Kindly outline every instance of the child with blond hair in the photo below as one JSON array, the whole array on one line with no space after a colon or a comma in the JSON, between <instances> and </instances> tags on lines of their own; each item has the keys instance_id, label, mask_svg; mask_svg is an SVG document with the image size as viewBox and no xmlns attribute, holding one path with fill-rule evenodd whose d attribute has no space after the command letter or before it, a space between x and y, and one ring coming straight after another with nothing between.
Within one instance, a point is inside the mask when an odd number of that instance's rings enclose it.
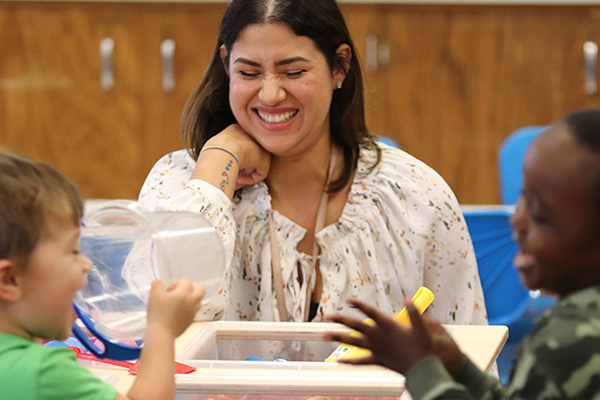
<instances>
[{"instance_id":1,"label":"child with blond hair","mask_svg":"<svg viewBox=\"0 0 600 400\"><path fill-rule=\"evenodd\" d=\"M76 318L72 304L76 292L86 285L86 272L90 270L91 263L79 250L80 219L83 213L83 203L77 187L56 168L10 150L0 148L0 400L83 399L172 399L175 395L174 341L190 324L199 308L204 292L203 288L184 280L165 288L160 280L153 282L148 303L148 323L137 376L127 394L122 394L78 364L74 352L68 348L43 346L39 339L64 340L69 336L71 327Z\"/></svg>"}]
</instances>

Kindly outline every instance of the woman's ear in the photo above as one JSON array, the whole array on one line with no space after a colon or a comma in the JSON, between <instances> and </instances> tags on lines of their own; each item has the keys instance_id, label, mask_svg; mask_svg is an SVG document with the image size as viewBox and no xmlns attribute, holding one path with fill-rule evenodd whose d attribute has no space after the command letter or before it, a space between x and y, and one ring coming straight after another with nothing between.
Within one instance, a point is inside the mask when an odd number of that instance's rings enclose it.
<instances>
[{"instance_id":1,"label":"woman's ear","mask_svg":"<svg viewBox=\"0 0 600 400\"><path fill-rule=\"evenodd\" d=\"M227 50L224 44L222 45L221 45L219 49L220 53L220 57L224 68L228 76L229 76L229 67L227 62L227 58L228 54Z\"/></svg>"},{"instance_id":2,"label":"woman's ear","mask_svg":"<svg viewBox=\"0 0 600 400\"><path fill-rule=\"evenodd\" d=\"M348 44L342 43L336 50L336 59L337 61L333 71L333 78L335 88L340 88L343 83L350 68L350 63L352 56L352 50Z\"/></svg>"},{"instance_id":3,"label":"woman's ear","mask_svg":"<svg viewBox=\"0 0 600 400\"><path fill-rule=\"evenodd\" d=\"M0 300L10 302L14 302L20 299L22 295L21 279L19 278L17 266L13 261L6 259L0 259Z\"/></svg>"}]
</instances>

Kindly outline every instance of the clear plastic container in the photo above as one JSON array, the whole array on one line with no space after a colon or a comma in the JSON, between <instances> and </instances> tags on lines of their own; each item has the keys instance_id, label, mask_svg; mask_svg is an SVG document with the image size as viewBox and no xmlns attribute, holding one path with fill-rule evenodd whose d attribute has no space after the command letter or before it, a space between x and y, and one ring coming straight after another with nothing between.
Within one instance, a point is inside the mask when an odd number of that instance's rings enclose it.
<instances>
[{"instance_id":1,"label":"clear plastic container","mask_svg":"<svg viewBox=\"0 0 600 400\"><path fill-rule=\"evenodd\" d=\"M349 329L339 324L325 323L215 321L208 323L177 353L176 360L197 368L193 374L177 375L177 400L399 400L405 389L403 376L380 366L370 365L355 366L324 361L340 343L324 341L323 334L330 331L349 333Z\"/></svg>"},{"instance_id":2,"label":"clear plastic container","mask_svg":"<svg viewBox=\"0 0 600 400\"><path fill-rule=\"evenodd\" d=\"M134 201L114 200L94 209L84 217L81 235L81 251L92 261L93 266L87 277L88 285L76 294L75 305L93 321L95 330L113 340L138 340L144 337L146 325L146 310L151 282L161 278L166 285L179 279L187 279L203 286L206 291L203 303L210 302L220 289L225 273L225 255L220 237L214 226L200 214L182 211L172 212L156 212L147 210Z\"/></svg>"}]
</instances>

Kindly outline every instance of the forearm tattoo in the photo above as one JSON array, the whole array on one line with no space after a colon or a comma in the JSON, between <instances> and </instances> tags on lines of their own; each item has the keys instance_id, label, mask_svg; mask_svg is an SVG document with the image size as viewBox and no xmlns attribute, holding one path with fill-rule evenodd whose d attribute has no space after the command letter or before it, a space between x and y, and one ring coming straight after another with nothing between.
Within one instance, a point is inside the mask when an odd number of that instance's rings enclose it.
<instances>
[{"instance_id":1,"label":"forearm tattoo","mask_svg":"<svg viewBox=\"0 0 600 400\"><path fill-rule=\"evenodd\" d=\"M221 173L222 179L219 185L222 191L225 191L230 182L229 175L229 171L230 173L233 164L233 160L230 160L225 167L224 171Z\"/></svg>"}]
</instances>

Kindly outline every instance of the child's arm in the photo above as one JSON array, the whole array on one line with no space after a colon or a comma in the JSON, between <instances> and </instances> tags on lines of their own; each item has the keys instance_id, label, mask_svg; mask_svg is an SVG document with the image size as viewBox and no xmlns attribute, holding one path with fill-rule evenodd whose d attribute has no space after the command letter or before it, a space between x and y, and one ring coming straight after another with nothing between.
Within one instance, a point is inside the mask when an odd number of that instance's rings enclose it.
<instances>
[{"instance_id":1,"label":"child's arm","mask_svg":"<svg viewBox=\"0 0 600 400\"><path fill-rule=\"evenodd\" d=\"M356 299L349 299L348 303L362 311L376 323L372 326L357 320L342 316L332 316L327 319L331 321L341 323L361 333L362 337L354 336L347 336L339 334L327 334L325 339L340 341L371 350L371 354L365 358L342 360L344 362L354 364L378 364L404 374L419 360L430 355L435 355L436 351L434 343L438 341L433 339L427 327L425 322L409 299L404 302L414 328L401 325L389 317L383 314L376 309ZM442 343L448 345L447 357L455 357L459 360L452 360L457 366L462 361L463 355L449 335ZM445 332L441 326L440 331Z\"/></svg>"},{"instance_id":2,"label":"child's arm","mask_svg":"<svg viewBox=\"0 0 600 400\"><path fill-rule=\"evenodd\" d=\"M165 290L162 281L155 281L152 285L148 307L148 323L136 378L126 397L121 394L117 395L116 400L137 399L149 400L156 399L173 399L175 395L175 364L174 343L176 338L189 326L200 307L200 301L204 294L204 290L199 286L184 280L175 283Z\"/></svg>"},{"instance_id":3,"label":"child's arm","mask_svg":"<svg viewBox=\"0 0 600 400\"><path fill-rule=\"evenodd\" d=\"M356 299L347 301L362 311L376 323L373 327L358 320L340 316L328 317L331 321L341 323L361 333L362 337L331 333L325 334L325 339L347 343L370 350L371 354L363 358L343 360L341 362L355 364L379 364L405 375L407 379L407 387L414 399L433 399L437 398L474 399L472 389L479 393L483 390L495 398L497 393L488 392L487 378L484 386L480 381L481 376L486 376L480 371L470 378L477 383L476 388L468 388L454 380L452 374L463 371L465 366L471 365L450 336L440 324L433 320L421 316L409 299L405 303L413 327L403 326L375 309ZM494 388L499 387L496 382Z\"/></svg>"}]
</instances>

